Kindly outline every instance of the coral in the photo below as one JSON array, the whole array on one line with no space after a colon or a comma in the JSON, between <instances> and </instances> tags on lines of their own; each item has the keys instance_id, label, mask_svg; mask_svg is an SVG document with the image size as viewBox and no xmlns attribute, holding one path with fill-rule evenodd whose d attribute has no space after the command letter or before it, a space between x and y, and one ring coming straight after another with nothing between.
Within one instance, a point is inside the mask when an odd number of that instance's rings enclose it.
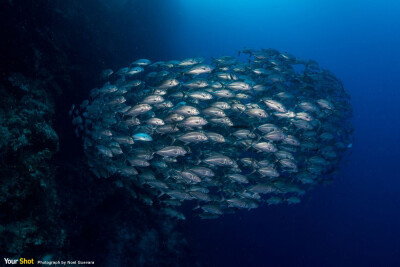
<instances>
[{"instance_id":1,"label":"coral","mask_svg":"<svg viewBox=\"0 0 400 267\"><path fill-rule=\"evenodd\" d=\"M64 236L55 223L57 217L56 206L56 193L52 185L55 169L49 161L58 150L58 136L52 127L48 119L51 115L51 109L48 104L51 100L40 86L44 85L26 78L21 74L13 74L11 86L2 84L0 86L1 101L0 116L1 125L0 130L0 178L0 207L1 211L0 221L2 232L0 240L0 249L9 256L20 256L27 252L39 250L44 247L60 247L63 243ZM23 94L18 97L10 92L14 86L21 86L22 83L24 87Z\"/></svg>"},{"instance_id":2,"label":"coral","mask_svg":"<svg viewBox=\"0 0 400 267\"><path fill-rule=\"evenodd\" d=\"M83 162L80 148L69 126L67 115L70 105L82 96L82 88L88 88L96 82L97 75L105 65L119 64L132 54L132 45L120 45L127 40L115 34L115 26L119 27L119 20L125 1L119 1L116 7L108 1L98 0L87 2L78 0L66 1L37 0L30 3L9 0L0 4L0 121L0 254L10 258L31 255L38 259L57 260L69 258L96 260L96 266L107 266L107 259L115 259L114 266L119 263L137 263L139 258L137 251L139 243L152 245L141 240L141 234L150 231L157 232L157 244L163 244L178 234L175 222L169 221L171 228L166 232L160 227L165 218L156 209L134 201L137 191L125 186L110 185L94 177ZM184 244L177 240L173 248L162 246L161 250L142 257L144 265L150 261L172 266L181 258L181 251ZM120 209L106 209L112 202L117 202ZM115 53L115 47L125 47L122 52ZM145 50L148 45L142 40L141 45ZM98 10L93 13L86 10ZM114 25L108 23L115 21Z\"/></svg>"}]
</instances>

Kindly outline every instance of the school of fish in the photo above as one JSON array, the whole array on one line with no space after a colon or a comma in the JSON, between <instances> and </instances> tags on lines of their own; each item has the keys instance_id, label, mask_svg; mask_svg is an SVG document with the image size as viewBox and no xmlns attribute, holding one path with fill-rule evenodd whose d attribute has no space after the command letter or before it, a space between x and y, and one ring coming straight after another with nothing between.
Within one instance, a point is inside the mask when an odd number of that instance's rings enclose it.
<instances>
[{"instance_id":1,"label":"school of fish","mask_svg":"<svg viewBox=\"0 0 400 267\"><path fill-rule=\"evenodd\" d=\"M310 60L301 60L287 53L282 53L274 49L251 50L247 49L239 52L239 57L225 56L210 60L208 65L203 58L152 62L147 59L136 60L129 66L115 71L108 69L100 73L105 85L91 91L90 98L78 106L73 106L70 112L78 136L82 137L89 166L96 176L106 178L112 176L118 177L122 186L129 187L133 195L149 205L157 203L166 215L179 219L186 219L180 207L185 200L193 202L194 212L202 218L210 219L242 209L253 209L264 203L271 205L282 203L294 204L299 203L302 195L316 185L330 180L339 167L340 161L346 150L352 147L352 109L349 96L342 84L332 73L319 67L317 62Z\"/></svg>"}]
</instances>

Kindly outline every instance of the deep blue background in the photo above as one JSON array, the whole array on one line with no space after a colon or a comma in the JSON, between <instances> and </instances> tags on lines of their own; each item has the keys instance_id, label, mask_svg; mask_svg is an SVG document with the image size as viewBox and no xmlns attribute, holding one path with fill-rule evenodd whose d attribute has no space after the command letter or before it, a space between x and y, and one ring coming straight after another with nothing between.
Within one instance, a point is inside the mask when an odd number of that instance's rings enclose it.
<instances>
[{"instance_id":1,"label":"deep blue background","mask_svg":"<svg viewBox=\"0 0 400 267\"><path fill-rule=\"evenodd\" d=\"M185 226L193 256L193 261L210 266L400 266L400 107L400 4L396 1L328 1L306 0L299 1L283 0L278 1L264 0L243 1L235 0L175 0L174 9L168 11L176 14L168 43L171 58L180 59L189 56L200 56L207 57L234 54L243 47L260 48L272 47L306 59L311 58L317 61L324 67L332 71L340 78L351 95L354 109L355 142L333 184L326 187L320 186L306 196L300 205L265 207L235 215L228 215L219 220L209 221L190 218Z\"/></svg>"}]
</instances>

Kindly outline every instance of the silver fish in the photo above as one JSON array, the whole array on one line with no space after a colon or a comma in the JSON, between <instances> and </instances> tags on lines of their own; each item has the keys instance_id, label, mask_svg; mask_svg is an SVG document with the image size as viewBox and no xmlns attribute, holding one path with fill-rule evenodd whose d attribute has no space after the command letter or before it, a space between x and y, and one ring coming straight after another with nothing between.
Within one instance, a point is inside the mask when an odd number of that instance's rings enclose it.
<instances>
[{"instance_id":1,"label":"silver fish","mask_svg":"<svg viewBox=\"0 0 400 267\"><path fill-rule=\"evenodd\" d=\"M245 111L246 114L251 117L260 118L267 118L268 116L268 115L263 109L257 108L251 108L253 109L249 109Z\"/></svg>"},{"instance_id":2,"label":"silver fish","mask_svg":"<svg viewBox=\"0 0 400 267\"><path fill-rule=\"evenodd\" d=\"M189 194L194 198L199 200L202 201L208 202L211 201L211 197L207 194L199 191L191 191Z\"/></svg>"},{"instance_id":3,"label":"silver fish","mask_svg":"<svg viewBox=\"0 0 400 267\"><path fill-rule=\"evenodd\" d=\"M204 115L210 116L221 117L226 117L226 115L224 111L218 108L214 107L210 107L205 109L203 109L202 112Z\"/></svg>"},{"instance_id":4,"label":"silver fish","mask_svg":"<svg viewBox=\"0 0 400 267\"><path fill-rule=\"evenodd\" d=\"M260 142L252 145L255 149L264 152L276 152L277 150L277 149L274 144L267 142Z\"/></svg>"},{"instance_id":5,"label":"silver fish","mask_svg":"<svg viewBox=\"0 0 400 267\"><path fill-rule=\"evenodd\" d=\"M192 98L202 100L210 100L214 97L211 94L204 91L196 91L194 92L190 92L188 95Z\"/></svg>"},{"instance_id":6,"label":"silver fish","mask_svg":"<svg viewBox=\"0 0 400 267\"><path fill-rule=\"evenodd\" d=\"M130 65L145 66L150 65L151 63L151 61L147 59L139 59L135 61Z\"/></svg>"},{"instance_id":7,"label":"silver fish","mask_svg":"<svg viewBox=\"0 0 400 267\"><path fill-rule=\"evenodd\" d=\"M234 81L236 82L232 82L226 86L229 87L227 88L234 90L247 91L251 90L251 86L248 84L244 82L238 81Z\"/></svg>"},{"instance_id":8,"label":"silver fish","mask_svg":"<svg viewBox=\"0 0 400 267\"><path fill-rule=\"evenodd\" d=\"M278 171L272 167L268 166L270 167L265 167L258 169L258 171L261 175L261 177L267 177L265 176L272 177L279 177L280 175Z\"/></svg>"},{"instance_id":9,"label":"silver fish","mask_svg":"<svg viewBox=\"0 0 400 267\"><path fill-rule=\"evenodd\" d=\"M325 99L319 99L318 98L317 103L320 107L330 110L333 110L334 109L334 105L329 101Z\"/></svg>"},{"instance_id":10,"label":"silver fish","mask_svg":"<svg viewBox=\"0 0 400 267\"><path fill-rule=\"evenodd\" d=\"M227 177L232 180L236 182L245 184L249 183L248 178L247 180L246 176L239 174L228 174Z\"/></svg>"},{"instance_id":11,"label":"silver fish","mask_svg":"<svg viewBox=\"0 0 400 267\"><path fill-rule=\"evenodd\" d=\"M248 208L249 206L247 202L243 199L239 198L231 198L226 200L230 207L231 206L237 208Z\"/></svg>"},{"instance_id":12,"label":"silver fish","mask_svg":"<svg viewBox=\"0 0 400 267\"><path fill-rule=\"evenodd\" d=\"M225 110L229 109L232 107L226 102L215 102L211 104L211 107L220 108L218 109Z\"/></svg>"},{"instance_id":13,"label":"silver fish","mask_svg":"<svg viewBox=\"0 0 400 267\"><path fill-rule=\"evenodd\" d=\"M158 104L164 101L164 98L160 95L151 95L147 96L144 100L143 98L142 103L147 104Z\"/></svg>"},{"instance_id":14,"label":"silver fish","mask_svg":"<svg viewBox=\"0 0 400 267\"><path fill-rule=\"evenodd\" d=\"M145 113L151 110L153 108L148 104L138 104L129 109L125 114L126 115L134 116Z\"/></svg>"},{"instance_id":15,"label":"silver fish","mask_svg":"<svg viewBox=\"0 0 400 267\"><path fill-rule=\"evenodd\" d=\"M215 175L215 174L211 169L204 167L200 167L194 167L189 169L191 172L196 174L201 177L214 177Z\"/></svg>"},{"instance_id":16,"label":"silver fish","mask_svg":"<svg viewBox=\"0 0 400 267\"><path fill-rule=\"evenodd\" d=\"M192 116L199 115L200 113L198 109L194 107L190 106L182 106L175 110L174 109L174 113L179 114L185 116Z\"/></svg>"},{"instance_id":17,"label":"silver fish","mask_svg":"<svg viewBox=\"0 0 400 267\"><path fill-rule=\"evenodd\" d=\"M156 87L156 88L161 89L169 89L177 86L178 84L179 86L179 81L175 79L168 79L164 81L161 84Z\"/></svg>"},{"instance_id":18,"label":"silver fish","mask_svg":"<svg viewBox=\"0 0 400 267\"><path fill-rule=\"evenodd\" d=\"M157 154L166 157L174 157L183 156L187 154L187 151L183 148L179 146L167 146L155 152Z\"/></svg>"},{"instance_id":19,"label":"silver fish","mask_svg":"<svg viewBox=\"0 0 400 267\"><path fill-rule=\"evenodd\" d=\"M205 60L202 58L189 58L182 60L178 65L178 66L185 67L194 65L202 63Z\"/></svg>"},{"instance_id":20,"label":"silver fish","mask_svg":"<svg viewBox=\"0 0 400 267\"><path fill-rule=\"evenodd\" d=\"M149 125L156 126L165 125L164 121L162 119L158 118L152 118L150 119L149 119L145 122Z\"/></svg>"},{"instance_id":21,"label":"silver fish","mask_svg":"<svg viewBox=\"0 0 400 267\"><path fill-rule=\"evenodd\" d=\"M256 128L259 130L263 133L269 133L271 132L281 130L276 125L272 124L264 124L260 125Z\"/></svg>"},{"instance_id":22,"label":"silver fish","mask_svg":"<svg viewBox=\"0 0 400 267\"><path fill-rule=\"evenodd\" d=\"M184 134L177 139L186 143L193 143L204 142L208 140L207 136L203 133L201 132L196 131L192 132L189 132Z\"/></svg>"},{"instance_id":23,"label":"silver fish","mask_svg":"<svg viewBox=\"0 0 400 267\"><path fill-rule=\"evenodd\" d=\"M219 215L223 214L222 210L219 205L213 204L209 204L201 206L201 210L202 209L206 212L213 214Z\"/></svg>"},{"instance_id":24,"label":"silver fish","mask_svg":"<svg viewBox=\"0 0 400 267\"><path fill-rule=\"evenodd\" d=\"M178 122L183 120L186 118L183 115L174 113L172 114L171 114L165 118L165 122L169 123Z\"/></svg>"},{"instance_id":25,"label":"silver fish","mask_svg":"<svg viewBox=\"0 0 400 267\"><path fill-rule=\"evenodd\" d=\"M192 75L198 75L202 74L211 73L211 71L214 69L210 66L205 64L200 64L202 65L197 65L193 67L184 73Z\"/></svg>"},{"instance_id":26,"label":"silver fish","mask_svg":"<svg viewBox=\"0 0 400 267\"><path fill-rule=\"evenodd\" d=\"M204 88L208 86L208 81L204 79L194 79L182 85L185 87L191 89L195 89Z\"/></svg>"},{"instance_id":27,"label":"silver fish","mask_svg":"<svg viewBox=\"0 0 400 267\"><path fill-rule=\"evenodd\" d=\"M281 141L286 138L286 134L285 134L280 130L275 130L271 132L270 132L263 136L264 139L271 141Z\"/></svg>"},{"instance_id":28,"label":"silver fish","mask_svg":"<svg viewBox=\"0 0 400 267\"><path fill-rule=\"evenodd\" d=\"M187 181L187 182L192 183L200 183L201 181L200 177L193 173L189 171L176 171L180 177Z\"/></svg>"},{"instance_id":29,"label":"silver fish","mask_svg":"<svg viewBox=\"0 0 400 267\"><path fill-rule=\"evenodd\" d=\"M170 190L165 193L171 197L171 198L181 200L189 200L194 198L188 193L182 190Z\"/></svg>"},{"instance_id":30,"label":"silver fish","mask_svg":"<svg viewBox=\"0 0 400 267\"><path fill-rule=\"evenodd\" d=\"M213 92L215 96L222 98L231 98L235 97L235 95L232 91L225 89L220 89L222 90L218 90L214 92Z\"/></svg>"},{"instance_id":31,"label":"silver fish","mask_svg":"<svg viewBox=\"0 0 400 267\"><path fill-rule=\"evenodd\" d=\"M176 125L172 124L164 124L166 125L159 126L156 128L156 132L160 134L166 134L179 132L179 128Z\"/></svg>"},{"instance_id":32,"label":"silver fish","mask_svg":"<svg viewBox=\"0 0 400 267\"><path fill-rule=\"evenodd\" d=\"M287 110L284 105L277 101L270 99L263 99L264 102L269 108L278 112L285 113L287 112Z\"/></svg>"},{"instance_id":33,"label":"silver fish","mask_svg":"<svg viewBox=\"0 0 400 267\"><path fill-rule=\"evenodd\" d=\"M203 118L198 116L192 116L187 118L182 122L179 124L188 127L200 127L205 125L209 122Z\"/></svg>"},{"instance_id":34,"label":"silver fish","mask_svg":"<svg viewBox=\"0 0 400 267\"><path fill-rule=\"evenodd\" d=\"M217 143L224 143L226 141L224 137L220 134L213 132L205 132L205 133L209 140Z\"/></svg>"},{"instance_id":35,"label":"silver fish","mask_svg":"<svg viewBox=\"0 0 400 267\"><path fill-rule=\"evenodd\" d=\"M254 138L257 136L254 133L246 129L240 129L242 130L238 130L231 135L235 135L234 136L240 139L250 138Z\"/></svg>"},{"instance_id":36,"label":"silver fish","mask_svg":"<svg viewBox=\"0 0 400 267\"><path fill-rule=\"evenodd\" d=\"M229 126L229 127L234 125L232 121L228 117L225 117L221 118L211 118L210 121L211 122L215 124L223 125L225 126Z\"/></svg>"},{"instance_id":37,"label":"silver fish","mask_svg":"<svg viewBox=\"0 0 400 267\"><path fill-rule=\"evenodd\" d=\"M214 155L216 156L211 156L204 159L204 162L211 165L227 167L235 165L234 164L233 160L226 156L220 155Z\"/></svg>"}]
</instances>

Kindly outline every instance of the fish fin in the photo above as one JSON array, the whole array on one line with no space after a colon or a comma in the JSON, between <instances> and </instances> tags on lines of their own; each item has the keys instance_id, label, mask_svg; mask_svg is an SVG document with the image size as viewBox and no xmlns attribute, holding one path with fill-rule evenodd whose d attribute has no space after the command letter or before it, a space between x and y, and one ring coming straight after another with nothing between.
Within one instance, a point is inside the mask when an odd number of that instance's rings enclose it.
<instances>
[{"instance_id":1,"label":"fish fin","mask_svg":"<svg viewBox=\"0 0 400 267\"><path fill-rule=\"evenodd\" d=\"M172 141L170 145L172 146L176 140L177 139L172 136L168 136L172 139Z\"/></svg>"},{"instance_id":2,"label":"fish fin","mask_svg":"<svg viewBox=\"0 0 400 267\"><path fill-rule=\"evenodd\" d=\"M198 165L202 162L200 159L200 158L196 157L196 159L197 161L193 164Z\"/></svg>"},{"instance_id":3,"label":"fish fin","mask_svg":"<svg viewBox=\"0 0 400 267\"><path fill-rule=\"evenodd\" d=\"M184 148L187 152L188 153L192 153L192 152L189 146L187 144L189 143L185 143L183 146Z\"/></svg>"}]
</instances>

